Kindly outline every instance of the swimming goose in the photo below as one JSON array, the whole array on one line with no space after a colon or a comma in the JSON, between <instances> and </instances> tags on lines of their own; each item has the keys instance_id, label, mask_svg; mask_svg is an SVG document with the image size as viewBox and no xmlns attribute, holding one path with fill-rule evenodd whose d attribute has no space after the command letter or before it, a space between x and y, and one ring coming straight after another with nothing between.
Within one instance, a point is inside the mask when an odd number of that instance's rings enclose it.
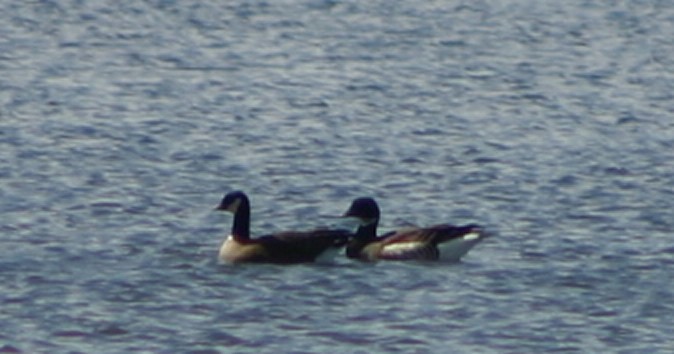
<instances>
[{"instance_id":1,"label":"swimming goose","mask_svg":"<svg viewBox=\"0 0 674 354\"><path fill-rule=\"evenodd\" d=\"M346 250L347 257L364 261L387 260L441 260L457 261L486 236L478 225L455 226L448 224L436 225L424 228L416 227L411 227L393 231L377 237L376 231L380 215L380 210L375 200L371 198L359 198L354 200L348 210L343 216L358 218L360 225L355 236L348 242Z\"/></svg>"},{"instance_id":2,"label":"swimming goose","mask_svg":"<svg viewBox=\"0 0 674 354\"><path fill-rule=\"evenodd\" d=\"M301 232L285 232L258 237L254 239L250 239L250 205L248 197L242 191L235 191L225 195L220 204L216 209L230 212L234 214L234 218L230 236L224 242L219 251L219 259L229 263L247 263L245 262L287 264L311 262L330 258L337 254L345 245L348 239L354 233L344 230L331 230L323 229Z\"/></svg>"}]
</instances>

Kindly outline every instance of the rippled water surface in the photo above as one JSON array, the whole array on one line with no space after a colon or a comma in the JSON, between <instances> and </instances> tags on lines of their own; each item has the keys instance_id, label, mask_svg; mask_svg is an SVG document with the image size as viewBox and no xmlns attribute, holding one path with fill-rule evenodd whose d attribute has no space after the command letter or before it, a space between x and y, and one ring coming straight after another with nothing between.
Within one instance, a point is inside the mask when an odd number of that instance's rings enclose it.
<instances>
[{"instance_id":1,"label":"rippled water surface","mask_svg":"<svg viewBox=\"0 0 674 354\"><path fill-rule=\"evenodd\" d=\"M401 352L508 353L573 352L665 353L673 351L674 245L674 3L666 1L341 1L337 0L229 1L0 1L0 323L1 353L280 353L348 353ZM226 191L246 190L252 199L254 234L332 224L354 198L367 195L377 198L383 211L382 230L408 224L478 222L496 235L474 248L461 263L355 263L339 257L333 265L221 265L215 255L232 219L212 210Z\"/></svg>"}]
</instances>

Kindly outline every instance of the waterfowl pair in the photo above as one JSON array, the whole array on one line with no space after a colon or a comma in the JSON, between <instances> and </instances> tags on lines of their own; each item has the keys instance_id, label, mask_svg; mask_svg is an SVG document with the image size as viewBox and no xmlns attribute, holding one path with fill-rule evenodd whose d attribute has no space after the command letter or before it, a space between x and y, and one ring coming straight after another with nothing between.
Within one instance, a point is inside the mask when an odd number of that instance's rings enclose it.
<instances>
[{"instance_id":1,"label":"waterfowl pair","mask_svg":"<svg viewBox=\"0 0 674 354\"><path fill-rule=\"evenodd\" d=\"M350 207L343 216L358 218L360 225L355 235L349 242L346 248L347 257L364 261L387 260L439 260L457 261L474 246L485 238L482 228L477 225L456 226L448 224L436 225L424 228L412 227L390 232L380 236L375 235L380 216L380 210L375 200L371 198L358 198L353 201Z\"/></svg>"},{"instance_id":2,"label":"waterfowl pair","mask_svg":"<svg viewBox=\"0 0 674 354\"><path fill-rule=\"evenodd\" d=\"M258 237L254 239L250 239L250 204L247 195L240 191L235 191L225 195L220 204L216 209L230 212L234 214L234 218L230 236L224 242L219 251L219 260L230 263L268 263L287 264L313 262L320 259L327 259L335 256L346 244L348 238L354 234L346 230L329 230L323 229L300 232L285 232Z\"/></svg>"}]
</instances>

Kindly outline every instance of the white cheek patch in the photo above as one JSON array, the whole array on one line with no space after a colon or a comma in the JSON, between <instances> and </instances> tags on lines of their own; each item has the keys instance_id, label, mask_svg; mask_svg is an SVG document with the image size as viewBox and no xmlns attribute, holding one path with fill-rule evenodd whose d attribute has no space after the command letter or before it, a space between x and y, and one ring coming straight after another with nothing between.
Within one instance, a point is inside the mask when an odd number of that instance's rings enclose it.
<instances>
[{"instance_id":1,"label":"white cheek patch","mask_svg":"<svg viewBox=\"0 0 674 354\"><path fill-rule=\"evenodd\" d=\"M237 211L241 203L241 199L239 198L238 197L227 209L227 211L234 213Z\"/></svg>"}]
</instances>

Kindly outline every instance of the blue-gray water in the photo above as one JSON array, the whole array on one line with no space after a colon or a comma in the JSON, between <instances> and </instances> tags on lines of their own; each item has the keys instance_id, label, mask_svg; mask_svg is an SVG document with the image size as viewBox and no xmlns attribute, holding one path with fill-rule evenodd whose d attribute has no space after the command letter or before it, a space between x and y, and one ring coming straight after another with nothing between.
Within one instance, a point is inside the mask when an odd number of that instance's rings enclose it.
<instances>
[{"instance_id":1,"label":"blue-gray water","mask_svg":"<svg viewBox=\"0 0 674 354\"><path fill-rule=\"evenodd\" d=\"M674 285L674 3L667 1L349 1L333 0L235 1L4 1L0 1L0 320L0 352L13 353L280 353L452 352L457 353L666 353L674 350ZM254 234L333 224L355 196L376 196L383 211L382 230L409 223L476 222L489 227L496 236L477 246L458 264L397 263L359 264L341 258L333 265L220 265L214 257L232 218L212 211L223 193L242 188L252 197Z\"/></svg>"}]
</instances>

